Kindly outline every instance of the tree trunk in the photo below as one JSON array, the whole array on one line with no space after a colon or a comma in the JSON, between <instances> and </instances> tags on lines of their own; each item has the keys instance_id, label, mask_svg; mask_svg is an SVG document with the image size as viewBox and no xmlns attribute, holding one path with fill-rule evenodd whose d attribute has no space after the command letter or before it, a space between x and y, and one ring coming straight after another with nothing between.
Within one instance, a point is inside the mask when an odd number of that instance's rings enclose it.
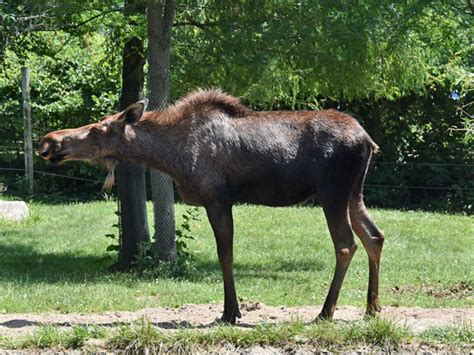
<instances>
[{"instance_id":1,"label":"tree trunk","mask_svg":"<svg viewBox=\"0 0 474 355\"><path fill-rule=\"evenodd\" d=\"M121 161L117 170L117 177L120 217L121 235L119 258L119 267L123 270L129 269L135 260L140 243L150 241L148 226L146 207L145 169L141 166ZM132 37L125 43L123 53L122 90L120 100L120 110L124 110L127 106L140 100L143 96L144 74L144 64L143 41L136 37ZM144 13L144 5L142 0L126 0L124 14L128 16L139 13Z\"/></svg>"},{"instance_id":2,"label":"tree trunk","mask_svg":"<svg viewBox=\"0 0 474 355\"><path fill-rule=\"evenodd\" d=\"M377 100L373 100L372 109L372 125L370 134L372 139L378 144L380 144L381 140L382 127L382 123L381 121L385 103L384 99L381 99Z\"/></svg>"},{"instance_id":3,"label":"tree trunk","mask_svg":"<svg viewBox=\"0 0 474 355\"><path fill-rule=\"evenodd\" d=\"M175 5L174 0L148 0L147 5L148 58L148 83L149 109L154 110L161 110L168 105L170 93L170 62L171 34ZM173 260L176 256L174 202L173 184L170 177L157 171L151 171L151 184L155 217L155 254L159 260Z\"/></svg>"}]
</instances>

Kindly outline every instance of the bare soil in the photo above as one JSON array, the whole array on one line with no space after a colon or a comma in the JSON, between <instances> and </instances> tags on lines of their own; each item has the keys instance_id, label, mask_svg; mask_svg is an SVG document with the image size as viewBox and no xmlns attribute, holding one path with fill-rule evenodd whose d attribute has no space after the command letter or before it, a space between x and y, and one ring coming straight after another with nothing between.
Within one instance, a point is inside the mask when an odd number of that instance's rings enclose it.
<instances>
[{"instance_id":1,"label":"bare soil","mask_svg":"<svg viewBox=\"0 0 474 355\"><path fill-rule=\"evenodd\" d=\"M80 313L60 314L56 313L34 314L0 314L0 334L12 337L21 336L32 332L40 325L48 324L63 327L69 327L73 325L81 325L94 324L106 326L113 326L146 318L156 326L166 331L170 331L180 328L209 328L215 325L215 321L220 317L222 310L222 305L214 304L191 304L176 308L151 308L143 309L133 312L107 312L100 314L84 314ZM474 308L439 308L433 309L398 307L385 306L382 311L381 316L407 326L417 333L433 326L439 326L467 323L474 324ZM252 302L241 304L242 318L238 320L237 326L245 328L251 328L258 324L265 323L276 323L288 321L294 321L311 322L318 316L321 306L285 307L276 307ZM365 310L350 306L341 306L336 309L334 319L340 321L362 320Z\"/></svg>"}]
</instances>

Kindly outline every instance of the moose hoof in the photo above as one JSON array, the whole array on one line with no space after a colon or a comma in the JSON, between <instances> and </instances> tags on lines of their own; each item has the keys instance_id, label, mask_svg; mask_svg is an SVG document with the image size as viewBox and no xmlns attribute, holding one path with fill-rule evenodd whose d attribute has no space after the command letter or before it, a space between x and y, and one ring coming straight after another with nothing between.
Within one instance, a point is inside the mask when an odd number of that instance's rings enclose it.
<instances>
[{"instance_id":1,"label":"moose hoof","mask_svg":"<svg viewBox=\"0 0 474 355\"><path fill-rule=\"evenodd\" d=\"M225 324L229 324L234 325L236 322L236 318L241 318L242 316L240 312L237 307L232 313L228 314L225 313L227 312L224 312L220 320L221 320L221 322Z\"/></svg>"}]
</instances>

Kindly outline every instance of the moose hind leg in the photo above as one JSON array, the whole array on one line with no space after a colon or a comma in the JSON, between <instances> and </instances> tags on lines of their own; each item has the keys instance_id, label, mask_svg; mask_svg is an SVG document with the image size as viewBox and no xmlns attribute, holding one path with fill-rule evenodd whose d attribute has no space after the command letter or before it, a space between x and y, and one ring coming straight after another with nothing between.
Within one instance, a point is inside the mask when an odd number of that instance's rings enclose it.
<instances>
[{"instance_id":1,"label":"moose hind leg","mask_svg":"<svg viewBox=\"0 0 474 355\"><path fill-rule=\"evenodd\" d=\"M233 229L232 206L225 204L214 204L210 206L206 206L207 215L215 235L217 247L217 251L224 282L224 312L221 320L226 323L235 324L237 318L241 318L241 314L239 310L234 282L233 269Z\"/></svg>"},{"instance_id":2,"label":"moose hind leg","mask_svg":"<svg viewBox=\"0 0 474 355\"><path fill-rule=\"evenodd\" d=\"M331 285L321 312L318 319L331 319L334 312L341 287L347 270L357 247L354 241L349 219L348 210L348 202L345 198L341 201L325 199L326 201L322 200L323 209L325 214L330 233L334 244L336 256L336 265L334 274Z\"/></svg>"},{"instance_id":3,"label":"moose hind leg","mask_svg":"<svg viewBox=\"0 0 474 355\"><path fill-rule=\"evenodd\" d=\"M367 298L367 315L373 315L377 312L381 311L379 300L379 281L380 261L384 239L384 234L375 224L372 220L367 211L364 203L362 194L358 193L351 198L349 206L351 223L354 230L360 239L367 253L369 261L369 278Z\"/></svg>"}]
</instances>

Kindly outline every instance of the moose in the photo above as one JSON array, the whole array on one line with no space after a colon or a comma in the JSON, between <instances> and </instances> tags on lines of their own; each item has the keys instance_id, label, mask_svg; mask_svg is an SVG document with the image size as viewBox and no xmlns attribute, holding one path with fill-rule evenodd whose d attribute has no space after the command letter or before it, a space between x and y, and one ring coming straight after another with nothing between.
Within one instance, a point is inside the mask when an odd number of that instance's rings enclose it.
<instances>
[{"instance_id":1,"label":"moose","mask_svg":"<svg viewBox=\"0 0 474 355\"><path fill-rule=\"evenodd\" d=\"M215 237L224 286L224 309L222 321L233 324L241 317L234 283L233 266L233 224L232 207L236 202L272 206L287 206L302 203L317 196L323 209L336 254L335 272L319 319L331 319L346 272L357 247L353 234L353 230L360 239L368 255L369 275L366 313L371 316L380 311L379 298L379 269L384 236L368 214L363 199L363 186L372 155L378 151L378 147L354 117L333 109L317 111L255 111L242 104L239 99L216 89L198 89L162 111L146 112L147 100L134 103L123 111L103 117L101 121L77 128L59 130L48 134L42 138L39 151L40 156L54 164L72 160L101 161L109 171L105 185L112 186L114 168L119 161L130 161L161 171L172 177L184 202L191 205L204 206Z\"/></svg>"}]
</instances>

